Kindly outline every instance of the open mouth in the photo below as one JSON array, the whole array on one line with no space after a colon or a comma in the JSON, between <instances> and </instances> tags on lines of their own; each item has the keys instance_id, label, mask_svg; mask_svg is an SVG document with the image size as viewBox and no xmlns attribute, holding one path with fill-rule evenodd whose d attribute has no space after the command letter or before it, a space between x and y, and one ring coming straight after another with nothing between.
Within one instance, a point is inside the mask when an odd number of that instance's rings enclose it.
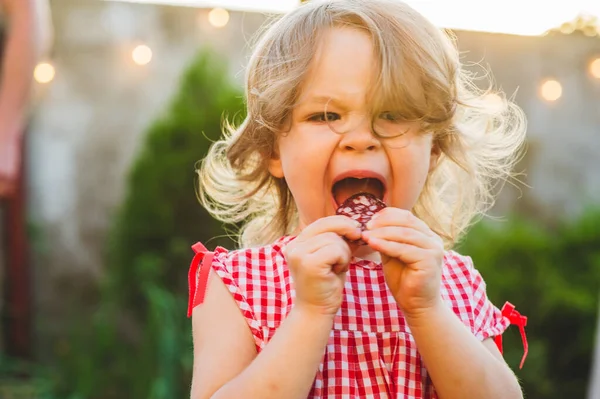
<instances>
[{"instance_id":1,"label":"open mouth","mask_svg":"<svg viewBox=\"0 0 600 399\"><path fill-rule=\"evenodd\" d=\"M357 177L347 177L335 182L332 188L332 194L338 207L339 206L352 196L359 193L369 193L383 201L385 193L385 186L383 181L378 178L372 177L361 178Z\"/></svg>"}]
</instances>

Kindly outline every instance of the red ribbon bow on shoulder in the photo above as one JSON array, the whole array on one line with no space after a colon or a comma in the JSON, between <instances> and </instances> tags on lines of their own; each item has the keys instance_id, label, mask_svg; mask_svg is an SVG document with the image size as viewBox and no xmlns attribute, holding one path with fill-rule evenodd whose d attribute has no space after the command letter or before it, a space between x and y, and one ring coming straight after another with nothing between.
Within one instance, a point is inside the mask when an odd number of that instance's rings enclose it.
<instances>
[{"instance_id":1,"label":"red ribbon bow on shoulder","mask_svg":"<svg viewBox=\"0 0 600 399\"><path fill-rule=\"evenodd\" d=\"M515 310L515 306L508 302L506 302L501 310L502 316L508 319L510 323L519 327L520 332L524 348L524 353L520 365L521 370L528 353L528 344L524 327L527 325L527 317L522 315L517 311ZM501 353L503 352L502 343L502 335L497 335L494 339Z\"/></svg>"}]
</instances>

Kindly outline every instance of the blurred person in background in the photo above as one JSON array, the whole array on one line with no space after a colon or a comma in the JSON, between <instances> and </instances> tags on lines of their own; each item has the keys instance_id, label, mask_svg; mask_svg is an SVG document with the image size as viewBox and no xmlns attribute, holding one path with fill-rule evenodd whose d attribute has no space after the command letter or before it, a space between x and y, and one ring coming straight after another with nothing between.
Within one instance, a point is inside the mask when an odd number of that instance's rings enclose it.
<instances>
[{"instance_id":1,"label":"blurred person in background","mask_svg":"<svg viewBox=\"0 0 600 399\"><path fill-rule=\"evenodd\" d=\"M22 172L22 162L24 151L23 138L26 127L30 103L34 68L41 58L48 54L52 41L52 25L48 0L0 0L0 313L5 314L4 306L7 283L5 279L8 256L8 238L12 232L8 231L7 219L11 212L17 212L14 205L19 200L16 195L24 181L20 176Z\"/></svg>"},{"instance_id":2,"label":"blurred person in background","mask_svg":"<svg viewBox=\"0 0 600 399\"><path fill-rule=\"evenodd\" d=\"M51 27L48 0L0 0L0 29L2 33L2 59L0 73L0 198L8 198L15 190L15 186L18 174L21 155L20 144L25 126L34 69L40 58L46 54L50 46L51 40Z\"/></svg>"}]
</instances>

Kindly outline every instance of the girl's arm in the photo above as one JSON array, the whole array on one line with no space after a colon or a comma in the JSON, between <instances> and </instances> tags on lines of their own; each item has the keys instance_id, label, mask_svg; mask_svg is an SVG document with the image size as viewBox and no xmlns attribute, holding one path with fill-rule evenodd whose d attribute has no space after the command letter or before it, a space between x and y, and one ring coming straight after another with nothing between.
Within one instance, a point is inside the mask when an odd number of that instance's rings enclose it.
<instances>
[{"instance_id":1,"label":"girl's arm","mask_svg":"<svg viewBox=\"0 0 600 399\"><path fill-rule=\"evenodd\" d=\"M464 398L477 399L522 399L523 395L516 377L505 362L493 341L489 339L482 342L477 339L452 311L449 307L440 301L439 305L425 313L407 317L407 322L414 337L417 346L440 399L460 399Z\"/></svg>"},{"instance_id":2,"label":"girl's arm","mask_svg":"<svg viewBox=\"0 0 600 399\"><path fill-rule=\"evenodd\" d=\"M220 279L211 271L204 303L195 308L192 315L194 350L194 365L191 395L191 399L224 398L265 398L306 398L314 381L318 367L324 356L324 352L333 323L333 316L321 314L308 308L294 307L270 341L257 357L254 340L247 324L232 296Z\"/></svg>"}]
</instances>

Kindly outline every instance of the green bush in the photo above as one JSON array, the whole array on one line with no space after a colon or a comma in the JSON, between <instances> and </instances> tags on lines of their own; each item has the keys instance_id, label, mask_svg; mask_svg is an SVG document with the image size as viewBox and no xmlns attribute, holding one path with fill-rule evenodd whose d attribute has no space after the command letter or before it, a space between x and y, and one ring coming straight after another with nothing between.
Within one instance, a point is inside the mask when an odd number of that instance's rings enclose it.
<instances>
[{"instance_id":1,"label":"green bush","mask_svg":"<svg viewBox=\"0 0 600 399\"><path fill-rule=\"evenodd\" d=\"M223 228L202 209L195 196L195 163L204 157L211 143L221 135L223 117L229 120L242 116L243 97L239 88L227 79L227 65L208 52L201 52L182 79L179 90L167 112L150 127L140 152L131 169L124 203L119 211L109 240L106 273L99 297L99 307L94 314L92 325L85 325L73 333L72 349L62 361L62 374L58 378L57 392L61 398L147 398L156 399L189 397L192 359L191 324L187 318L187 267L193 255L190 245L199 240L210 248L218 245L231 246L232 242L225 236Z\"/></svg>"},{"instance_id":2,"label":"green bush","mask_svg":"<svg viewBox=\"0 0 600 399\"><path fill-rule=\"evenodd\" d=\"M543 399L585 398L591 366L600 287L600 211L591 211L579 220L550 229L537 222L515 218L501 224L480 223L472 229L459 249L462 253L470 255L486 281L489 297L500 308L505 301L513 303L518 311L529 318L526 330L529 343L529 354L522 370L518 368L523 351L518 327L512 326L504 335L505 358L520 378L528 399Z\"/></svg>"}]
</instances>

